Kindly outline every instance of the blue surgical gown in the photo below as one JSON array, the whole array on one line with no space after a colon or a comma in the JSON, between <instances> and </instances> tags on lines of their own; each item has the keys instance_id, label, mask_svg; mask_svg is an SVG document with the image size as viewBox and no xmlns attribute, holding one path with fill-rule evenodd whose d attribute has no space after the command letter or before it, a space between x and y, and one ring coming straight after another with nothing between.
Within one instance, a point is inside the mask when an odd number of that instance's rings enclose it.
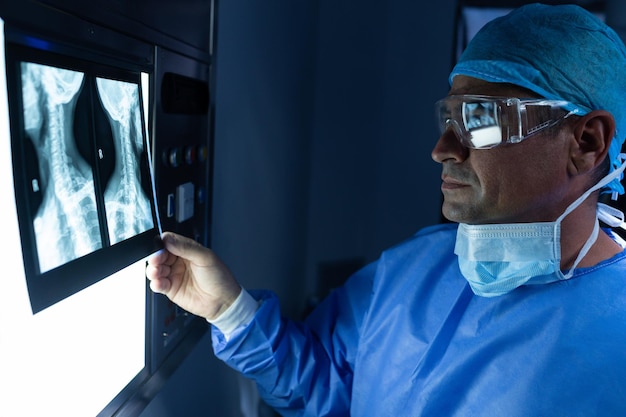
<instances>
[{"instance_id":1,"label":"blue surgical gown","mask_svg":"<svg viewBox=\"0 0 626 417\"><path fill-rule=\"evenodd\" d=\"M256 382L265 401L285 416L406 416L435 417L460 416L552 417L626 416L626 251L594 267L581 269L570 280L548 284L523 286L503 296L488 298L475 296L460 273L454 252L456 225L438 225L421 231L409 240L383 253L379 260L353 275L344 286L334 291L301 324L281 317L278 300L271 292L251 292L261 303L253 321L235 331L227 341L218 330L213 329L214 351L218 357Z\"/></svg>"}]
</instances>

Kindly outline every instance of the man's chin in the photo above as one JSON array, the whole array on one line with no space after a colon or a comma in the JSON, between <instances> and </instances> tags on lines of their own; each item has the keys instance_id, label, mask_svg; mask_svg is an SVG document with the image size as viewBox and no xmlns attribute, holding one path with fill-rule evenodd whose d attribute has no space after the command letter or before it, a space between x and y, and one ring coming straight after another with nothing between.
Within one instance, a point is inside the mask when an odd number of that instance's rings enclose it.
<instances>
[{"instance_id":1,"label":"man's chin","mask_svg":"<svg viewBox=\"0 0 626 417\"><path fill-rule=\"evenodd\" d=\"M444 202L442 209L442 214L445 220L456 223L475 224L488 223L484 217L485 216L479 216L477 212L469 210L467 205L459 205L447 204Z\"/></svg>"},{"instance_id":2,"label":"man's chin","mask_svg":"<svg viewBox=\"0 0 626 417\"><path fill-rule=\"evenodd\" d=\"M450 222L461 223L466 223L468 219L466 214L459 210L452 207L448 207L444 202L442 209L442 215L444 219Z\"/></svg>"}]
</instances>

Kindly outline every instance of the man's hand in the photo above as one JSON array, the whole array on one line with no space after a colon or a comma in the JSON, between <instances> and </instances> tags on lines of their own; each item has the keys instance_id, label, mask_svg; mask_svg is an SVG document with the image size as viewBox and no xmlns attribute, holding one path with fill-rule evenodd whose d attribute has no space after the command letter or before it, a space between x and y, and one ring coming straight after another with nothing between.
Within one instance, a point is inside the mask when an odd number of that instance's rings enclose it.
<instances>
[{"instance_id":1,"label":"man's hand","mask_svg":"<svg viewBox=\"0 0 626 417\"><path fill-rule=\"evenodd\" d=\"M170 300L185 310L209 320L215 319L231 305L239 295L242 289L229 270L213 252L193 240L171 232L164 232L162 238L165 248L148 258L148 264L146 270L146 275L149 280L152 291L166 295Z\"/></svg>"}]
</instances>

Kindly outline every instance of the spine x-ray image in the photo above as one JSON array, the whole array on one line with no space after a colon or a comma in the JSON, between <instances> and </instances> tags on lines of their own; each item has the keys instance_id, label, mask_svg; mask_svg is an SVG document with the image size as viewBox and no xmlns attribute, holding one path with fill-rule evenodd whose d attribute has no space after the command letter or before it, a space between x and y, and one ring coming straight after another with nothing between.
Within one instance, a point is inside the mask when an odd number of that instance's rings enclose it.
<instances>
[{"instance_id":1,"label":"spine x-ray image","mask_svg":"<svg viewBox=\"0 0 626 417\"><path fill-rule=\"evenodd\" d=\"M24 125L27 134L35 147L39 163L39 175L41 182L36 179L31 180L33 192L42 192L42 202L33 220L41 272L51 269L102 247L100 228L95 196L93 169L78 153L73 131L73 119L76 102L84 80L84 73L30 63L22 63L22 76Z\"/></svg>"},{"instance_id":2,"label":"spine x-ray image","mask_svg":"<svg viewBox=\"0 0 626 417\"><path fill-rule=\"evenodd\" d=\"M106 187L104 194L110 243L113 244L136 235L153 227L151 205L141 186L141 176L139 164L141 155L144 150L138 85L125 82L101 78L96 79L99 96L109 118L116 147L116 157L115 170Z\"/></svg>"},{"instance_id":3,"label":"spine x-ray image","mask_svg":"<svg viewBox=\"0 0 626 417\"><path fill-rule=\"evenodd\" d=\"M103 247L114 244L152 228L153 222L150 199L143 190L141 182L140 161L144 147L138 84L89 76L82 72L25 62L21 66L22 93L24 129L33 150L37 173L30 177L32 218L40 272L45 272ZM102 135L103 129L94 128L95 115L104 111L108 119L106 135ZM105 174L101 167L111 167Z\"/></svg>"}]
</instances>

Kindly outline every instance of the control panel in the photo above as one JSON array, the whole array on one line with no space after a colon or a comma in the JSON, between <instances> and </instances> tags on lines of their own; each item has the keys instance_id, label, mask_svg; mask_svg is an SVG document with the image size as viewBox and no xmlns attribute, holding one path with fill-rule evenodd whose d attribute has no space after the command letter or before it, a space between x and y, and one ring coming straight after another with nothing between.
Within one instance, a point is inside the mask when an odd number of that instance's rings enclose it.
<instances>
[{"instance_id":1,"label":"control panel","mask_svg":"<svg viewBox=\"0 0 626 417\"><path fill-rule=\"evenodd\" d=\"M166 49L157 49L155 60L155 80L154 121L153 154L156 197L163 231L171 231L194 239L205 246L209 245L211 182L212 163L210 93L209 88L210 64L183 56ZM152 338L151 365L156 370L186 335L194 320L200 320L172 303L164 296L150 293L151 317L150 333Z\"/></svg>"}]
</instances>

